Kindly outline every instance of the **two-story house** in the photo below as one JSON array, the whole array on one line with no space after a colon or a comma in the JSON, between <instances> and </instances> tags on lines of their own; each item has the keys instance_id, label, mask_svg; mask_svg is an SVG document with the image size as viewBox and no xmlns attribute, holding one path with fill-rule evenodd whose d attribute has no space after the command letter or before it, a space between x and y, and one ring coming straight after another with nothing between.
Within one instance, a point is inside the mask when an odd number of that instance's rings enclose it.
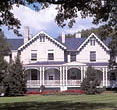
<instances>
[{"instance_id":1,"label":"two-story house","mask_svg":"<svg viewBox=\"0 0 117 110\"><path fill-rule=\"evenodd\" d=\"M100 87L116 86L117 84L117 73L109 71L108 66L108 60L110 59L108 46L111 39L107 37L107 39L102 41L93 33L89 36L85 38L82 38L80 33L77 33L75 38L65 38L65 34L63 32L62 34L62 38L57 38L55 39L50 36L46 33L45 32L41 32L34 36L33 37L30 35L28 27L25 27L24 34L24 39L8 39L8 42L12 45L11 52L11 59L12 57L13 61L19 52L21 60L22 61L25 69L25 73L27 73L28 74L27 79L27 89L38 89L39 91L40 86L43 85L48 89L52 89L65 90L72 88L78 88L83 80L86 71L88 66L91 65L96 69L98 70L98 74L97 76L98 78L101 82Z\"/></svg>"}]
</instances>

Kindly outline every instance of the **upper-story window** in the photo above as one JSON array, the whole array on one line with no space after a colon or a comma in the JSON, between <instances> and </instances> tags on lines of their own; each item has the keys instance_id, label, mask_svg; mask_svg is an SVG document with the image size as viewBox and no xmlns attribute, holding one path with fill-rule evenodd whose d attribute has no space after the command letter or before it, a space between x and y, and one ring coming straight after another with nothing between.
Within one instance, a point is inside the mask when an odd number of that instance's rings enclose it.
<instances>
[{"instance_id":1,"label":"upper-story window","mask_svg":"<svg viewBox=\"0 0 117 110\"><path fill-rule=\"evenodd\" d=\"M40 34L40 42L45 42L45 35L44 34Z\"/></svg>"},{"instance_id":2,"label":"upper-story window","mask_svg":"<svg viewBox=\"0 0 117 110\"><path fill-rule=\"evenodd\" d=\"M96 61L96 51L91 51L90 54L90 61Z\"/></svg>"},{"instance_id":3,"label":"upper-story window","mask_svg":"<svg viewBox=\"0 0 117 110\"><path fill-rule=\"evenodd\" d=\"M48 60L54 60L54 50L48 50Z\"/></svg>"},{"instance_id":4,"label":"upper-story window","mask_svg":"<svg viewBox=\"0 0 117 110\"><path fill-rule=\"evenodd\" d=\"M72 52L71 55L70 60L72 61L70 62L76 61L76 52Z\"/></svg>"},{"instance_id":5,"label":"upper-story window","mask_svg":"<svg viewBox=\"0 0 117 110\"><path fill-rule=\"evenodd\" d=\"M91 46L95 46L95 38L91 38L90 40L90 44Z\"/></svg>"},{"instance_id":6,"label":"upper-story window","mask_svg":"<svg viewBox=\"0 0 117 110\"><path fill-rule=\"evenodd\" d=\"M37 50L31 50L31 60L36 61L37 59Z\"/></svg>"},{"instance_id":7,"label":"upper-story window","mask_svg":"<svg viewBox=\"0 0 117 110\"><path fill-rule=\"evenodd\" d=\"M48 53L48 60L54 60L54 53Z\"/></svg>"}]
</instances>

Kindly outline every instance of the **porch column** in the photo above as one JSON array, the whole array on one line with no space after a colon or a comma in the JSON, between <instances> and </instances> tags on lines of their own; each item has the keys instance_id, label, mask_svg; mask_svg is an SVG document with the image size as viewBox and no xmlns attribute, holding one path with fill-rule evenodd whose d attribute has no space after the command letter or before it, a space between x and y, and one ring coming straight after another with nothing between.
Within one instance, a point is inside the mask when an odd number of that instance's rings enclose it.
<instances>
[{"instance_id":1,"label":"porch column","mask_svg":"<svg viewBox=\"0 0 117 110\"><path fill-rule=\"evenodd\" d=\"M83 78L85 78L86 74L86 66L84 66L84 74Z\"/></svg>"},{"instance_id":2,"label":"porch column","mask_svg":"<svg viewBox=\"0 0 117 110\"><path fill-rule=\"evenodd\" d=\"M40 66L40 87L42 84L42 68Z\"/></svg>"},{"instance_id":3,"label":"porch column","mask_svg":"<svg viewBox=\"0 0 117 110\"><path fill-rule=\"evenodd\" d=\"M108 85L108 80L107 71L108 71L106 67L106 88Z\"/></svg>"},{"instance_id":4,"label":"porch column","mask_svg":"<svg viewBox=\"0 0 117 110\"><path fill-rule=\"evenodd\" d=\"M43 85L45 85L45 84L44 81L45 83L45 78L44 74L45 68L43 66Z\"/></svg>"},{"instance_id":5,"label":"porch column","mask_svg":"<svg viewBox=\"0 0 117 110\"><path fill-rule=\"evenodd\" d=\"M60 86L62 86L62 67L60 67Z\"/></svg>"},{"instance_id":6,"label":"porch column","mask_svg":"<svg viewBox=\"0 0 117 110\"><path fill-rule=\"evenodd\" d=\"M103 88L105 85L105 68L103 68Z\"/></svg>"},{"instance_id":7,"label":"porch column","mask_svg":"<svg viewBox=\"0 0 117 110\"><path fill-rule=\"evenodd\" d=\"M30 82L30 87L32 83L31 82L32 78L31 80L31 69L29 69L30 80L29 84Z\"/></svg>"},{"instance_id":8,"label":"porch column","mask_svg":"<svg viewBox=\"0 0 117 110\"><path fill-rule=\"evenodd\" d=\"M83 80L83 78L84 66L81 66L81 83Z\"/></svg>"},{"instance_id":9,"label":"porch column","mask_svg":"<svg viewBox=\"0 0 117 110\"><path fill-rule=\"evenodd\" d=\"M64 70L65 72L64 66L63 69L63 87L65 84L65 76L64 78L65 75Z\"/></svg>"},{"instance_id":10,"label":"porch column","mask_svg":"<svg viewBox=\"0 0 117 110\"><path fill-rule=\"evenodd\" d=\"M67 75L68 77L67 71L68 69L66 65L66 87L68 82L68 81L67 77L68 79Z\"/></svg>"}]
</instances>

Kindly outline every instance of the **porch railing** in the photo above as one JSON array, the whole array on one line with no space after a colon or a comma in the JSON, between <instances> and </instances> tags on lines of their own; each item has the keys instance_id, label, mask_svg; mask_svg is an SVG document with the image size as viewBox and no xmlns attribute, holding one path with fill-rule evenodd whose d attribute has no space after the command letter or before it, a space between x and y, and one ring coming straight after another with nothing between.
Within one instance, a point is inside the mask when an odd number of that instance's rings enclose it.
<instances>
[{"instance_id":1,"label":"porch railing","mask_svg":"<svg viewBox=\"0 0 117 110\"><path fill-rule=\"evenodd\" d=\"M67 83L68 86L79 86L81 84L81 80L68 80Z\"/></svg>"},{"instance_id":2,"label":"porch railing","mask_svg":"<svg viewBox=\"0 0 117 110\"><path fill-rule=\"evenodd\" d=\"M44 85L49 86L59 86L60 84L60 80L45 80L44 83Z\"/></svg>"},{"instance_id":3,"label":"porch railing","mask_svg":"<svg viewBox=\"0 0 117 110\"><path fill-rule=\"evenodd\" d=\"M112 88L117 87L117 80L113 80L109 81L108 79L107 84L108 87L114 87Z\"/></svg>"},{"instance_id":4,"label":"porch railing","mask_svg":"<svg viewBox=\"0 0 117 110\"><path fill-rule=\"evenodd\" d=\"M27 80L27 87L33 87L40 86L40 80Z\"/></svg>"}]
</instances>

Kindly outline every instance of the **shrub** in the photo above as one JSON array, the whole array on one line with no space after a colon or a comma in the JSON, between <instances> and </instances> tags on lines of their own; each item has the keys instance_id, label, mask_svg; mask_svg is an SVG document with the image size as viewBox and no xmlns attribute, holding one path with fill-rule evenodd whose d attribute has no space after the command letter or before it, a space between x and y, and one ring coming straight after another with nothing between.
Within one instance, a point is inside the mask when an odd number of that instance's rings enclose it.
<instances>
[{"instance_id":1,"label":"shrub","mask_svg":"<svg viewBox=\"0 0 117 110\"><path fill-rule=\"evenodd\" d=\"M44 91L45 87L46 86L42 85L40 87L40 92Z\"/></svg>"},{"instance_id":2,"label":"shrub","mask_svg":"<svg viewBox=\"0 0 117 110\"><path fill-rule=\"evenodd\" d=\"M90 67L92 66L88 67L86 73L86 77L84 78L82 83L81 84L81 89L85 91L86 94L94 94L99 93L97 86L101 85L100 84L99 80L97 79L96 74L98 74L96 70L92 67Z\"/></svg>"}]
</instances>

